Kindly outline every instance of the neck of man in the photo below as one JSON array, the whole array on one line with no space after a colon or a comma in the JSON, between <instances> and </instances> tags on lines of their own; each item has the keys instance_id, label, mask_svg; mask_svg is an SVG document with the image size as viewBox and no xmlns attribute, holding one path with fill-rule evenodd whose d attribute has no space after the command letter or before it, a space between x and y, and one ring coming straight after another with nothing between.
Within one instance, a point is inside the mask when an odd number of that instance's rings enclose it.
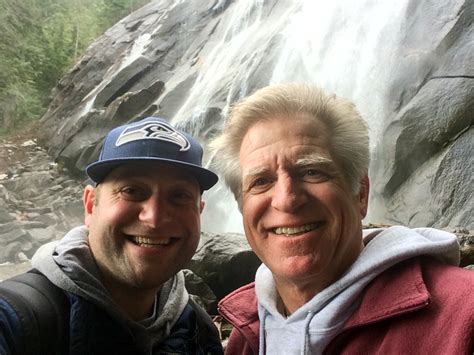
<instances>
[{"instance_id":1,"label":"neck of man","mask_svg":"<svg viewBox=\"0 0 474 355\"><path fill-rule=\"evenodd\" d=\"M359 252L352 258L347 260L346 263L341 264L341 267L330 274L324 274L321 278L304 280L290 280L277 277L273 275L277 291L280 297L278 304L278 309L281 314L287 317L293 313L312 299L317 294L338 280L355 261L364 247L361 241Z\"/></svg>"},{"instance_id":2,"label":"neck of man","mask_svg":"<svg viewBox=\"0 0 474 355\"><path fill-rule=\"evenodd\" d=\"M278 293L280 297L278 301L278 309L280 313L286 317L290 316L294 312L312 299L320 290L315 290L312 288L301 288L296 285L292 284L287 284L284 286L276 282Z\"/></svg>"},{"instance_id":3,"label":"neck of man","mask_svg":"<svg viewBox=\"0 0 474 355\"><path fill-rule=\"evenodd\" d=\"M108 290L112 298L122 311L133 321L140 321L150 317L153 313L156 298L159 288L143 289L145 288L137 288L121 285L123 284L118 285L114 282L106 281L104 279L104 284Z\"/></svg>"}]
</instances>

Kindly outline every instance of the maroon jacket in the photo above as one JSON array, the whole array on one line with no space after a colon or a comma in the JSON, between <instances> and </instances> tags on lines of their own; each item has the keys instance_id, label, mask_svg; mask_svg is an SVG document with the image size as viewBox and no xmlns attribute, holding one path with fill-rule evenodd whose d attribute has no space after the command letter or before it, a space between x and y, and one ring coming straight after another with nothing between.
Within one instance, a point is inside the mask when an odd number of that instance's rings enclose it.
<instances>
[{"instance_id":1,"label":"maroon jacket","mask_svg":"<svg viewBox=\"0 0 474 355\"><path fill-rule=\"evenodd\" d=\"M428 258L415 258L396 265L381 274L367 286L360 306L348 320L341 333L334 338L325 349L324 354L436 354L449 355L474 354L474 272L460 268L449 266ZM258 354L259 332L259 324L255 291L253 282L237 290L225 297L219 304L219 310L224 317L234 325L225 353L229 355Z\"/></svg>"}]
</instances>

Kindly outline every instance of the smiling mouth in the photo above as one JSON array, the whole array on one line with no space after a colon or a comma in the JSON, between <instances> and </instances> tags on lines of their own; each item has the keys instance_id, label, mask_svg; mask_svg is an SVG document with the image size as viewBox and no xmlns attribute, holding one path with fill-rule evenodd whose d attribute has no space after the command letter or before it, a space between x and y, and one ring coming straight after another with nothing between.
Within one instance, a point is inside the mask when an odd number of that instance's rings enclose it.
<instances>
[{"instance_id":1,"label":"smiling mouth","mask_svg":"<svg viewBox=\"0 0 474 355\"><path fill-rule=\"evenodd\" d=\"M158 239L153 239L144 237L136 236L130 238L132 242L141 247L152 248L158 248L164 246L170 245L172 241L172 238Z\"/></svg>"},{"instance_id":2,"label":"smiling mouth","mask_svg":"<svg viewBox=\"0 0 474 355\"><path fill-rule=\"evenodd\" d=\"M278 235L292 235L304 233L314 230L322 226L324 222L319 222L315 223L311 223L296 227L278 227L273 229L273 232Z\"/></svg>"}]
</instances>

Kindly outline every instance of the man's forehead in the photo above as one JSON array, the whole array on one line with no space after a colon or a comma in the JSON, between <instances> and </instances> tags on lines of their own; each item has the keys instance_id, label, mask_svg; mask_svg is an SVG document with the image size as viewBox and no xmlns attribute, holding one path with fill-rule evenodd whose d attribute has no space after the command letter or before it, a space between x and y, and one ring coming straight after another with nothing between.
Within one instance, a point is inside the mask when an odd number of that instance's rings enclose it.
<instances>
[{"instance_id":1,"label":"man's forehead","mask_svg":"<svg viewBox=\"0 0 474 355\"><path fill-rule=\"evenodd\" d=\"M177 166L171 163L161 162L151 162L142 161L138 162L131 162L120 165L111 171L106 178L107 179L147 178L156 178L163 177L186 181L193 183L198 184L197 180L193 174L187 169L180 166Z\"/></svg>"}]
</instances>

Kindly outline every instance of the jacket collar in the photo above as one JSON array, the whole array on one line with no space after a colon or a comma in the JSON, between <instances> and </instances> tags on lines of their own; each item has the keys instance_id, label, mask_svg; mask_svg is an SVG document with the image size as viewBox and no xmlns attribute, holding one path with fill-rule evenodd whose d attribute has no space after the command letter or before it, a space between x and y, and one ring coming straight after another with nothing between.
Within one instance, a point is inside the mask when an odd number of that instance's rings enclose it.
<instances>
[{"instance_id":1,"label":"jacket collar","mask_svg":"<svg viewBox=\"0 0 474 355\"><path fill-rule=\"evenodd\" d=\"M345 329L352 328L360 325L372 323L388 318L413 311L424 307L428 305L430 301L430 295L423 280L420 259L416 258L405 261L385 271L368 285L359 307L346 323Z\"/></svg>"},{"instance_id":2,"label":"jacket collar","mask_svg":"<svg viewBox=\"0 0 474 355\"><path fill-rule=\"evenodd\" d=\"M259 335L259 324L257 300L255 289L255 283L253 282L234 291L225 297L219 302L218 309L221 314L235 327L238 328L241 334L244 338L255 354L258 353Z\"/></svg>"}]
</instances>

